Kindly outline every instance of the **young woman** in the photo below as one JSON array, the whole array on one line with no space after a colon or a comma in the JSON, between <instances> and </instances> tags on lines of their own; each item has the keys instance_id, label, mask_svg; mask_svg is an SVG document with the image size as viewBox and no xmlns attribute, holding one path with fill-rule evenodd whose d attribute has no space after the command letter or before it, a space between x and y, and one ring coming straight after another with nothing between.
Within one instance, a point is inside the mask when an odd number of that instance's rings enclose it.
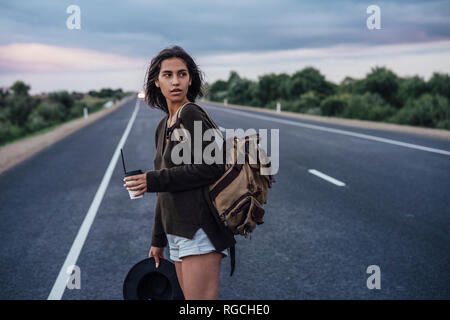
<instances>
[{"instance_id":1,"label":"young woman","mask_svg":"<svg viewBox=\"0 0 450 320\"><path fill-rule=\"evenodd\" d=\"M170 258L174 261L179 282L186 299L218 299L220 265L222 258L227 256L227 249L235 244L234 236L220 221L210 200L208 186L216 181L223 175L226 167L222 164L206 164L203 160L203 149L212 141L202 141L202 153L195 157L194 141L198 138L194 134L194 121L201 121L201 138L204 131L213 127L200 107L192 104L198 96L203 97L201 72L195 62L181 47L174 46L163 50L152 60L146 76L146 101L149 106L163 110L166 114L157 125L155 136L156 153L154 160L154 169L144 174L125 178L134 181L126 185L131 190L141 190L134 196L139 196L145 192L157 192L157 198L149 257L154 257L158 268L160 258L164 258L164 247L169 244ZM171 140L171 133L177 127L174 114L182 107L178 117L189 132L191 141L191 163L173 164L171 157L172 148L180 142ZM200 164L194 161L194 157L202 160Z\"/></svg>"}]
</instances>

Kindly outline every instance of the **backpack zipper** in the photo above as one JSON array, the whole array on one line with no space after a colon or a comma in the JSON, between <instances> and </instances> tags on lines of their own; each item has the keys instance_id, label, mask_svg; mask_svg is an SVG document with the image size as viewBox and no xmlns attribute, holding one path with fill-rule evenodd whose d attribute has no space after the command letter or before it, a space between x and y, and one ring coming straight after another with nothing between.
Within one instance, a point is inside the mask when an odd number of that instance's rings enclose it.
<instances>
[{"instance_id":1,"label":"backpack zipper","mask_svg":"<svg viewBox=\"0 0 450 320\"><path fill-rule=\"evenodd\" d=\"M261 192L261 190L258 190L254 193L248 192L243 195L236 200L229 208L222 213L222 216L225 217L234 207L237 203L238 203L244 198L248 196L254 196L254 197L258 196Z\"/></svg>"}]
</instances>

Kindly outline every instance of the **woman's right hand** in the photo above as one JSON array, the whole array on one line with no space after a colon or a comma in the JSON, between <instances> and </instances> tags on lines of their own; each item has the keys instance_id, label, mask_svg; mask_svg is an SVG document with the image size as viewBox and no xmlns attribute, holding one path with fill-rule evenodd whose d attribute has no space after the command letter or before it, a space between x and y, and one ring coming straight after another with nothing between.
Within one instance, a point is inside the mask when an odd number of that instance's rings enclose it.
<instances>
[{"instance_id":1,"label":"woman's right hand","mask_svg":"<svg viewBox=\"0 0 450 320\"><path fill-rule=\"evenodd\" d=\"M153 257L155 260L156 264L156 268L160 267L159 266L160 258L161 258L165 259L164 252L164 247L157 247L151 246L148 256L149 258Z\"/></svg>"}]
</instances>

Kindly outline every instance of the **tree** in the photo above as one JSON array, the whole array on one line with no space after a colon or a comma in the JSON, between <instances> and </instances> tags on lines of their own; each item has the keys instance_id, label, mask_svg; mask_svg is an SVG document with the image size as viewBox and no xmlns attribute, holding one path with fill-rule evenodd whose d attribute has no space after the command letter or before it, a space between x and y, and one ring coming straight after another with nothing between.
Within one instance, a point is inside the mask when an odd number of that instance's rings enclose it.
<instances>
[{"instance_id":1,"label":"tree","mask_svg":"<svg viewBox=\"0 0 450 320\"><path fill-rule=\"evenodd\" d=\"M220 80L218 80L212 84L209 88L209 92L212 93L218 92L221 91L227 91L228 87L228 83L226 81Z\"/></svg>"},{"instance_id":2,"label":"tree","mask_svg":"<svg viewBox=\"0 0 450 320\"><path fill-rule=\"evenodd\" d=\"M237 78L229 84L228 92L228 99L230 103L235 104L248 104L252 101L251 91L250 89L252 84L250 80L239 78Z\"/></svg>"},{"instance_id":3,"label":"tree","mask_svg":"<svg viewBox=\"0 0 450 320\"><path fill-rule=\"evenodd\" d=\"M226 81L220 80L218 80L208 87L207 94L210 100L215 101L223 101L223 99L227 96L228 84Z\"/></svg>"},{"instance_id":4,"label":"tree","mask_svg":"<svg viewBox=\"0 0 450 320\"><path fill-rule=\"evenodd\" d=\"M339 86L337 92L342 93L363 94L365 92L364 83L363 85L364 80L357 79L351 78L353 77L346 76L341 82Z\"/></svg>"},{"instance_id":5,"label":"tree","mask_svg":"<svg viewBox=\"0 0 450 320\"><path fill-rule=\"evenodd\" d=\"M447 74L440 73L436 72L434 72L432 76L428 82L428 85L430 88L431 93L441 95L450 99L450 76Z\"/></svg>"},{"instance_id":6,"label":"tree","mask_svg":"<svg viewBox=\"0 0 450 320\"><path fill-rule=\"evenodd\" d=\"M436 127L446 129L450 129L450 108L449 99L441 95L427 93L422 95L417 99L408 100L408 103L396 115L392 117L392 121L397 123L404 124L427 127Z\"/></svg>"},{"instance_id":7,"label":"tree","mask_svg":"<svg viewBox=\"0 0 450 320\"><path fill-rule=\"evenodd\" d=\"M293 74L288 81L286 85L286 89L287 93L289 99L297 99L301 95L309 91L314 91L323 97L334 94L336 92L337 86L332 83L327 81L323 75L316 69L312 67L307 67Z\"/></svg>"},{"instance_id":8,"label":"tree","mask_svg":"<svg viewBox=\"0 0 450 320\"><path fill-rule=\"evenodd\" d=\"M47 98L51 101L62 104L65 108L64 109L64 119L68 119L71 110L74 105L75 101L74 97L66 91L60 91L58 92L50 93Z\"/></svg>"},{"instance_id":9,"label":"tree","mask_svg":"<svg viewBox=\"0 0 450 320\"><path fill-rule=\"evenodd\" d=\"M264 106L268 102L274 101L287 98L286 84L289 79L289 75L284 73L278 74L271 73L271 74L264 75L259 77L255 90L256 95L255 100Z\"/></svg>"},{"instance_id":10,"label":"tree","mask_svg":"<svg viewBox=\"0 0 450 320\"><path fill-rule=\"evenodd\" d=\"M8 88L0 88L0 109L8 107L7 106L7 100L10 95Z\"/></svg>"},{"instance_id":11,"label":"tree","mask_svg":"<svg viewBox=\"0 0 450 320\"><path fill-rule=\"evenodd\" d=\"M17 81L9 88L13 91L13 95L10 97L9 106L9 112L10 122L15 125L19 127L24 126L27 121L29 115L35 106L38 100L33 99L28 93L30 86L26 85L23 81Z\"/></svg>"},{"instance_id":12,"label":"tree","mask_svg":"<svg viewBox=\"0 0 450 320\"><path fill-rule=\"evenodd\" d=\"M385 102L381 95L377 93L366 92L363 94L354 94L348 97L346 105L344 110L342 111L341 116L348 118L377 121L382 121L389 118L398 111L390 105Z\"/></svg>"},{"instance_id":13,"label":"tree","mask_svg":"<svg viewBox=\"0 0 450 320\"><path fill-rule=\"evenodd\" d=\"M366 92L370 92L379 94L385 101L400 108L402 106L400 102L397 98L397 93L399 86L399 80L397 76L391 71L384 67L378 67L378 66L371 69L371 73L368 74L364 80L364 88Z\"/></svg>"},{"instance_id":14,"label":"tree","mask_svg":"<svg viewBox=\"0 0 450 320\"><path fill-rule=\"evenodd\" d=\"M347 104L346 100L338 96L330 96L322 101L320 105L321 114L327 116L335 116L341 114L345 108Z\"/></svg>"},{"instance_id":15,"label":"tree","mask_svg":"<svg viewBox=\"0 0 450 320\"><path fill-rule=\"evenodd\" d=\"M14 93L15 95L20 96L27 96L29 95L28 92L30 88L31 87L27 85L22 81L16 81L10 88Z\"/></svg>"},{"instance_id":16,"label":"tree","mask_svg":"<svg viewBox=\"0 0 450 320\"><path fill-rule=\"evenodd\" d=\"M429 85L424 81L424 79L418 76L414 76L405 79L401 79L400 84L398 95L401 102L402 106L404 106L408 99L416 99L423 94L430 91Z\"/></svg>"},{"instance_id":17,"label":"tree","mask_svg":"<svg viewBox=\"0 0 450 320\"><path fill-rule=\"evenodd\" d=\"M235 71L231 71L227 82L229 86L232 82L239 80L240 78L239 74Z\"/></svg>"}]
</instances>

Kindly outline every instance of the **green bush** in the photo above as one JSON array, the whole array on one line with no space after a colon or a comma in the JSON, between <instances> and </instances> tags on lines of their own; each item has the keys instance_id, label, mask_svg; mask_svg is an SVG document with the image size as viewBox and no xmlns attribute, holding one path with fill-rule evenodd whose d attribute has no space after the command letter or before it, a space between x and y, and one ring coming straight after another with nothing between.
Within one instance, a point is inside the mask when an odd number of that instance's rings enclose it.
<instances>
[{"instance_id":1,"label":"green bush","mask_svg":"<svg viewBox=\"0 0 450 320\"><path fill-rule=\"evenodd\" d=\"M107 101L100 101L93 104L87 105L83 103L81 105L81 109L85 108L84 107L88 108L88 112L91 113L95 112L104 108L104 104L109 101L109 100Z\"/></svg>"},{"instance_id":2,"label":"green bush","mask_svg":"<svg viewBox=\"0 0 450 320\"><path fill-rule=\"evenodd\" d=\"M310 108L305 111L306 114L315 115L322 115L320 107L312 107L314 108Z\"/></svg>"},{"instance_id":3,"label":"green bush","mask_svg":"<svg viewBox=\"0 0 450 320\"><path fill-rule=\"evenodd\" d=\"M397 109L389 105L376 105L368 110L366 120L377 121L382 121L384 122L392 116L398 111Z\"/></svg>"},{"instance_id":4,"label":"green bush","mask_svg":"<svg viewBox=\"0 0 450 320\"><path fill-rule=\"evenodd\" d=\"M253 94L256 101L260 104L265 104L270 101L274 101L282 99L286 100L288 97L286 84L290 77L285 73L279 74L270 73L258 77L258 81L255 85Z\"/></svg>"},{"instance_id":5,"label":"green bush","mask_svg":"<svg viewBox=\"0 0 450 320\"><path fill-rule=\"evenodd\" d=\"M428 127L436 127L446 129L450 129L449 125L450 119L450 109L449 100L444 96L437 94L431 94L427 93L422 95L416 100L408 100L408 104L389 120L396 123Z\"/></svg>"},{"instance_id":6,"label":"green bush","mask_svg":"<svg viewBox=\"0 0 450 320\"><path fill-rule=\"evenodd\" d=\"M326 96L331 95L335 93L338 86L326 80L319 70L313 67L306 67L300 71L295 72L292 76L284 80L284 90L287 97L292 100L309 91L313 90L317 92Z\"/></svg>"},{"instance_id":7,"label":"green bush","mask_svg":"<svg viewBox=\"0 0 450 320\"><path fill-rule=\"evenodd\" d=\"M237 78L230 83L227 91L228 95L227 100L228 98L228 103L235 104L239 104L244 105L249 103L252 99L250 88L252 85L251 81L245 79Z\"/></svg>"},{"instance_id":8,"label":"green bush","mask_svg":"<svg viewBox=\"0 0 450 320\"><path fill-rule=\"evenodd\" d=\"M450 76L447 74L440 73L436 72L434 72L432 76L428 82L428 85L432 94L437 94L445 97L449 99L450 99Z\"/></svg>"},{"instance_id":9,"label":"green bush","mask_svg":"<svg viewBox=\"0 0 450 320\"><path fill-rule=\"evenodd\" d=\"M36 105L37 100L32 98L31 96L22 95L18 95L14 94L10 98L8 102L9 115L9 122L20 127L24 126L26 124L28 117L30 113Z\"/></svg>"},{"instance_id":10,"label":"green bush","mask_svg":"<svg viewBox=\"0 0 450 320\"><path fill-rule=\"evenodd\" d=\"M361 94L365 92L364 83L364 79L355 79L351 77L347 76L340 83L338 88L337 93L349 93L354 94L361 93Z\"/></svg>"},{"instance_id":11,"label":"green bush","mask_svg":"<svg viewBox=\"0 0 450 320\"><path fill-rule=\"evenodd\" d=\"M225 90L226 91L217 91L210 95L210 99L213 101L222 102L227 98L228 94L229 93Z\"/></svg>"},{"instance_id":12,"label":"green bush","mask_svg":"<svg viewBox=\"0 0 450 320\"><path fill-rule=\"evenodd\" d=\"M400 83L399 93L398 95L401 101L405 103L410 99L416 99L423 94L429 92L430 89L428 84L421 77L417 76L413 76L402 80Z\"/></svg>"},{"instance_id":13,"label":"green bush","mask_svg":"<svg viewBox=\"0 0 450 320\"><path fill-rule=\"evenodd\" d=\"M327 116L334 116L338 115L342 113L346 107L347 103L347 99L342 97L343 96L332 96L323 100L320 105L321 114Z\"/></svg>"},{"instance_id":14,"label":"green bush","mask_svg":"<svg viewBox=\"0 0 450 320\"><path fill-rule=\"evenodd\" d=\"M436 125L436 128L443 129L445 129L450 130L450 119L446 119L442 120L439 120Z\"/></svg>"},{"instance_id":15,"label":"green bush","mask_svg":"<svg viewBox=\"0 0 450 320\"><path fill-rule=\"evenodd\" d=\"M16 125L6 124L1 123L0 128L0 144L4 144L4 143L22 136L26 133L24 129Z\"/></svg>"},{"instance_id":16,"label":"green bush","mask_svg":"<svg viewBox=\"0 0 450 320\"><path fill-rule=\"evenodd\" d=\"M281 111L288 111L295 112L294 107L294 105L295 101L291 101L283 99L278 99L269 102L264 106L265 108L272 109L276 110L277 102L280 102Z\"/></svg>"},{"instance_id":17,"label":"green bush","mask_svg":"<svg viewBox=\"0 0 450 320\"><path fill-rule=\"evenodd\" d=\"M65 112L65 107L61 103L49 102L41 102L30 114L26 126L27 132L32 132L37 131L42 129L64 121L66 117Z\"/></svg>"},{"instance_id":18,"label":"green bush","mask_svg":"<svg viewBox=\"0 0 450 320\"><path fill-rule=\"evenodd\" d=\"M48 99L51 101L59 103L63 105L67 109L65 110L70 110L74 104L75 100L73 96L66 91L58 91L60 92L56 92L48 94Z\"/></svg>"},{"instance_id":19,"label":"green bush","mask_svg":"<svg viewBox=\"0 0 450 320\"><path fill-rule=\"evenodd\" d=\"M313 109L319 107L321 103L321 100L319 96L315 91L311 90L301 95L299 99L295 101L294 100L293 108L295 112L305 112L309 109Z\"/></svg>"},{"instance_id":20,"label":"green bush","mask_svg":"<svg viewBox=\"0 0 450 320\"><path fill-rule=\"evenodd\" d=\"M375 93L370 93L368 92L364 94L355 94L350 96L344 109L341 115L346 118L351 118L356 119L376 121L383 121L389 118L395 114L397 110L385 102L383 98L379 94Z\"/></svg>"},{"instance_id":21,"label":"green bush","mask_svg":"<svg viewBox=\"0 0 450 320\"><path fill-rule=\"evenodd\" d=\"M281 100L279 100L269 101L265 103L262 107L269 109L276 109L276 105L278 101L280 101L280 103L284 103L282 102L286 103L286 101L279 99ZM291 108L287 106L284 107L288 107L286 109L282 106L284 105L282 104L281 105L282 110L288 110Z\"/></svg>"},{"instance_id":22,"label":"green bush","mask_svg":"<svg viewBox=\"0 0 450 320\"><path fill-rule=\"evenodd\" d=\"M39 104L39 105L35 110L40 115L48 122L54 124L54 123L58 123L64 120L66 116L65 113L65 106L60 103L49 103L43 102Z\"/></svg>"},{"instance_id":23,"label":"green bush","mask_svg":"<svg viewBox=\"0 0 450 320\"><path fill-rule=\"evenodd\" d=\"M61 91L33 96L29 95L30 86L21 81L17 81L9 88L0 88L0 143L4 143L26 135L26 134L41 130L81 116L83 116L83 108L88 108L88 112L92 113L103 108L104 103L109 100L116 101L127 95L131 94L131 92L124 93L121 89L114 90L109 88L103 89L99 92L89 91L96 98L90 97L80 92L73 92Z\"/></svg>"},{"instance_id":24,"label":"green bush","mask_svg":"<svg viewBox=\"0 0 450 320\"><path fill-rule=\"evenodd\" d=\"M32 112L29 117L26 126L28 132L34 132L50 126L52 124L51 123L46 121L43 116L42 116L37 112Z\"/></svg>"},{"instance_id":25,"label":"green bush","mask_svg":"<svg viewBox=\"0 0 450 320\"><path fill-rule=\"evenodd\" d=\"M98 91L92 90L87 93L92 97L105 98L113 98L113 100L119 100L123 98L127 93L124 93L122 89L121 88L117 89L106 88L102 88L101 90L97 92Z\"/></svg>"},{"instance_id":26,"label":"green bush","mask_svg":"<svg viewBox=\"0 0 450 320\"><path fill-rule=\"evenodd\" d=\"M363 88L364 92L368 92L375 93L381 96L383 99L385 101L400 108L401 106L400 102L398 98L398 90L400 83L399 79L395 73L385 67L377 66L371 69L371 73L367 74L363 82Z\"/></svg>"},{"instance_id":27,"label":"green bush","mask_svg":"<svg viewBox=\"0 0 450 320\"><path fill-rule=\"evenodd\" d=\"M97 111L103 108L105 103L104 101L98 101L87 104L87 103L79 101L75 101L74 105L71 110L70 113L70 119L78 118L84 116L84 108L87 108L88 114L88 115Z\"/></svg>"},{"instance_id":28,"label":"green bush","mask_svg":"<svg viewBox=\"0 0 450 320\"><path fill-rule=\"evenodd\" d=\"M2 106L4 107L0 107L0 125L4 123L5 123L9 122L10 116L10 109L8 107Z\"/></svg>"}]
</instances>

